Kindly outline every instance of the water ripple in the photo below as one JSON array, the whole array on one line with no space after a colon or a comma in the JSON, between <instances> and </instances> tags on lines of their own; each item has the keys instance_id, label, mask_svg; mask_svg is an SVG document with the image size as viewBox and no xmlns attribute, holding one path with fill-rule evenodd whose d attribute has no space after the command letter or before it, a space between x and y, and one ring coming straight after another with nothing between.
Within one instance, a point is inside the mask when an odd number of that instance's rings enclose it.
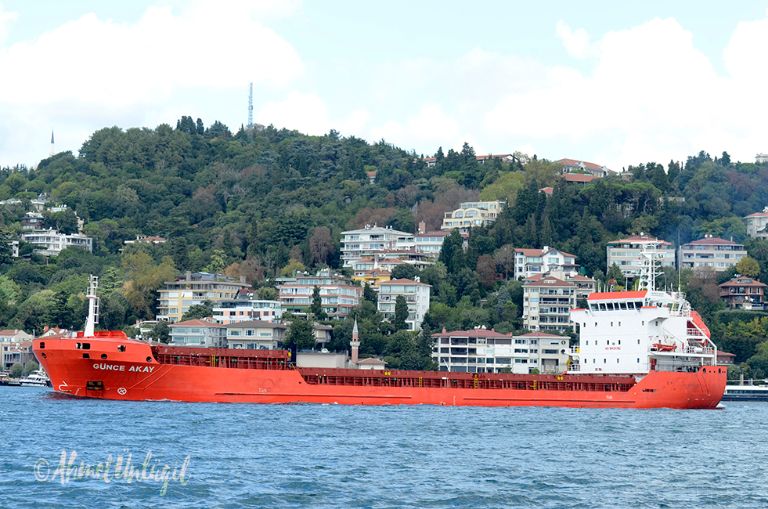
<instances>
[{"instance_id":1,"label":"water ripple","mask_svg":"<svg viewBox=\"0 0 768 509\"><path fill-rule=\"evenodd\" d=\"M766 445L762 439L768 430L768 404L732 403L723 411L599 410L540 408L351 407L332 405L244 405L188 404L165 402L141 403L61 399L42 389L0 387L0 486L2 507L132 507L146 506L220 508L262 507L279 508L299 507L424 508L461 507L628 508L709 507L768 508ZM49 480L63 450L77 453L79 459L94 464L119 455L132 455L132 463L139 467L149 451L159 464L180 465L190 456L188 483L169 482L167 493L161 495L161 482L89 479ZM35 464L43 459L50 463L48 481L35 480Z\"/></svg>"}]
</instances>

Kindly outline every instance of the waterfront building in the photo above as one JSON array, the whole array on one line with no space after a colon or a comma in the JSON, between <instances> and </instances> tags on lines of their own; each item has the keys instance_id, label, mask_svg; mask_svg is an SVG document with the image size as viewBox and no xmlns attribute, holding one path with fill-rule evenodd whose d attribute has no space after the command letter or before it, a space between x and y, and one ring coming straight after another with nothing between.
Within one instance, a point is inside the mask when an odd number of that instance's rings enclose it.
<instances>
[{"instance_id":1,"label":"waterfront building","mask_svg":"<svg viewBox=\"0 0 768 509\"><path fill-rule=\"evenodd\" d=\"M404 246L412 245L414 238L413 234L392 229L393 228L366 225L365 228L341 232L341 257L344 267L351 267L353 262L363 257L370 257L377 253L396 250Z\"/></svg>"},{"instance_id":2,"label":"waterfront building","mask_svg":"<svg viewBox=\"0 0 768 509\"><path fill-rule=\"evenodd\" d=\"M538 274L559 272L564 274L577 271L576 256L545 245L542 249L516 248L515 253L514 275L516 279L524 279Z\"/></svg>"},{"instance_id":3,"label":"waterfront building","mask_svg":"<svg viewBox=\"0 0 768 509\"><path fill-rule=\"evenodd\" d=\"M724 301L727 307L735 309L754 310L761 310L765 309L765 290L768 285L749 277L737 275L737 276L726 282L719 285L719 291L720 299Z\"/></svg>"},{"instance_id":4,"label":"waterfront building","mask_svg":"<svg viewBox=\"0 0 768 509\"><path fill-rule=\"evenodd\" d=\"M279 300L282 304L284 309L293 313L307 313L312 303L314 288L319 288L322 309L328 316L343 318L347 316L351 310L359 305L362 294L362 288L342 276L333 273L328 269L323 269L315 275L299 274L277 287Z\"/></svg>"},{"instance_id":5,"label":"waterfront building","mask_svg":"<svg viewBox=\"0 0 768 509\"><path fill-rule=\"evenodd\" d=\"M250 320L246 321L238 321L227 324L225 328L226 341L228 348L247 349L277 349L279 344L285 337L287 326L282 324L269 321L257 320Z\"/></svg>"},{"instance_id":6,"label":"waterfront building","mask_svg":"<svg viewBox=\"0 0 768 509\"><path fill-rule=\"evenodd\" d=\"M276 300L263 300L248 298L234 298L236 299L223 300L214 305L213 310L213 317L217 322L225 324L255 320L270 322L278 321L282 318L284 310L281 302Z\"/></svg>"},{"instance_id":7,"label":"waterfront building","mask_svg":"<svg viewBox=\"0 0 768 509\"><path fill-rule=\"evenodd\" d=\"M430 285L420 282L418 276L415 280L405 279L399 279L383 282L379 286L378 309L389 322L394 321L395 315L396 300L398 296L403 296L408 306L408 316L406 320L408 330L415 331L421 330L421 325L430 305Z\"/></svg>"},{"instance_id":8,"label":"waterfront building","mask_svg":"<svg viewBox=\"0 0 768 509\"><path fill-rule=\"evenodd\" d=\"M32 245L36 252L44 256L56 256L63 250L70 247L73 247L91 252L93 247L93 239L80 233L68 234L61 233L53 229L44 230L40 229L34 229L21 234L21 240Z\"/></svg>"},{"instance_id":9,"label":"waterfront building","mask_svg":"<svg viewBox=\"0 0 768 509\"><path fill-rule=\"evenodd\" d=\"M756 165L757 164L764 164L768 163L768 154L766 153L758 153L755 158Z\"/></svg>"},{"instance_id":10,"label":"waterfront building","mask_svg":"<svg viewBox=\"0 0 768 509\"><path fill-rule=\"evenodd\" d=\"M675 250L672 244L666 241L657 239L643 234L631 236L621 239L608 242L607 247L607 270L609 270L614 264L618 266L625 278L633 278L639 276L643 263L643 258L642 253L646 250L652 247L659 252L659 262L661 267L675 267Z\"/></svg>"},{"instance_id":11,"label":"waterfront building","mask_svg":"<svg viewBox=\"0 0 768 509\"><path fill-rule=\"evenodd\" d=\"M227 326L209 320L195 319L170 324L170 344L180 346L222 348L226 347L226 336Z\"/></svg>"},{"instance_id":12,"label":"waterfront building","mask_svg":"<svg viewBox=\"0 0 768 509\"><path fill-rule=\"evenodd\" d=\"M460 204L459 208L453 211L446 212L441 226L441 230L449 231L453 229L457 229L463 234L467 234L470 228L475 227L488 226L496 221L498 216L506 205L505 201L481 201L477 202L465 202Z\"/></svg>"},{"instance_id":13,"label":"waterfront building","mask_svg":"<svg viewBox=\"0 0 768 509\"><path fill-rule=\"evenodd\" d=\"M762 211L751 214L744 218L746 223L747 231L747 235L752 238L764 239L768 237L768 231L765 226L768 226L768 207L765 207Z\"/></svg>"},{"instance_id":14,"label":"waterfront building","mask_svg":"<svg viewBox=\"0 0 768 509\"><path fill-rule=\"evenodd\" d=\"M432 335L434 341L432 357L438 364L440 371L483 373L496 373L505 372L518 374L541 373L562 373L567 369L569 338L547 333L537 332L516 336L501 333L481 327L470 330L437 333Z\"/></svg>"},{"instance_id":15,"label":"waterfront building","mask_svg":"<svg viewBox=\"0 0 768 509\"><path fill-rule=\"evenodd\" d=\"M34 339L33 335L28 333L23 330L15 329L4 329L0 331L0 343L18 343L26 341L30 341Z\"/></svg>"},{"instance_id":16,"label":"waterfront building","mask_svg":"<svg viewBox=\"0 0 768 509\"><path fill-rule=\"evenodd\" d=\"M529 373L534 367L540 374L557 374L565 372L568 366L570 347L570 337L542 332L532 332L513 337L513 342L516 354L519 350L523 354L527 348L529 355L528 363Z\"/></svg>"},{"instance_id":17,"label":"waterfront building","mask_svg":"<svg viewBox=\"0 0 768 509\"><path fill-rule=\"evenodd\" d=\"M524 279L523 288L523 312L524 328L533 331L545 331L560 332L572 329L572 325L569 317L571 309L576 308L576 284L550 275L537 275Z\"/></svg>"},{"instance_id":18,"label":"waterfront building","mask_svg":"<svg viewBox=\"0 0 768 509\"><path fill-rule=\"evenodd\" d=\"M8 370L15 364L25 365L27 363L31 361L36 361L32 348L32 340L25 340L23 341L5 342L0 344L0 362L3 370Z\"/></svg>"},{"instance_id":19,"label":"waterfront building","mask_svg":"<svg viewBox=\"0 0 768 509\"><path fill-rule=\"evenodd\" d=\"M215 307L217 303L234 299L242 288L250 288L243 278L235 279L223 275L200 272L192 273L188 271L185 276L169 282L165 282L163 288L159 289L157 320L169 321L173 323L181 320L183 315L193 306L202 304L207 301L213 303Z\"/></svg>"},{"instance_id":20,"label":"waterfront building","mask_svg":"<svg viewBox=\"0 0 768 509\"><path fill-rule=\"evenodd\" d=\"M747 252L744 245L728 240L707 235L702 239L696 240L680 246L678 256L678 262L681 269L693 269L694 271L709 270L720 272L736 265L738 261L747 256Z\"/></svg>"}]
</instances>

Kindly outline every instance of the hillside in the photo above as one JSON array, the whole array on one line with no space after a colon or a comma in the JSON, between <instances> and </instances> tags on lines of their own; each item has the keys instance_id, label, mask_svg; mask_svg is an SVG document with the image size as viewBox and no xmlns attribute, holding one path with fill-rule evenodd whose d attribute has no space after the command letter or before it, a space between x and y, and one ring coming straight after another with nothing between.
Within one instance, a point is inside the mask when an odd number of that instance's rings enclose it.
<instances>
[{"instance_id":1,"label":"hillside","mask_svg":"<svg viewBox=\"0 0 768 509\"><path fill-rule=\"evenodd\" d=\"M554 246L575 254L586 273L604 281L606 277L606 242L626 234L645 232L679 245L708 233L744 242L760 266L760 275L768 280L768 243L748 240L742 217L768 205L768 166L732 162L726 153L714 158L703 152L665 167L653 162L630 167L622 174L579 185L558 178L558 166L544 159L478 162L472 147L435 153L435 164L429 167L420 156L382 142L374 144L333 132L321 137L285 130L239 131L233 134L218 121L206 128L202 121L183 116L175 126L125 130L115 127L99 130L84 143L78 155L63 152L45 160L28 173L5 169L0 172L0 201L16 197L26 203L1 208L0 221L7 237L19 233L27 202L44 192L52 202L68 205L69 211L45 216L48 225L74 229L73 209L85 222L84 231L95 239L93 255L71 249L56 258L31 257L14 259L2 252L0 324L39 331L47 324L80 327L87 273L102 275L102 326L122 328L154 315L156 287L179 272L204 270L244 276L258 288L270 286L270 278L297 268L339 267L339 232L373 223L411 232L421 220L431 229L439 227L443 213L470 199L504 199L510 205L490 228L473 230L467 252L442 253L442 263L422 271L421 279L433 285L433 304L427 323L431 328L466 328L483 324L505 330L520 329L521 285L505 279L510 247ZM716 339L747 361L768 337L768 324L753 324L754 315L726 326L716 294L716 283L684 274L682 280L694 304L711 323ZM390 332L370 309L362 309L363 331L373 338L370 353L393 353ZM124 246L139 234L167 237L168 243L156 246ZM741 349L739 324L752 327L751 346ZM340 346L347 339L350 323L334 323ZM553 187L552 197L538 191L545 186ZM667 282L677 281L677 274L668 273ZM768 349L764 368L768 374Z\"/></svg>"}]
</instances>

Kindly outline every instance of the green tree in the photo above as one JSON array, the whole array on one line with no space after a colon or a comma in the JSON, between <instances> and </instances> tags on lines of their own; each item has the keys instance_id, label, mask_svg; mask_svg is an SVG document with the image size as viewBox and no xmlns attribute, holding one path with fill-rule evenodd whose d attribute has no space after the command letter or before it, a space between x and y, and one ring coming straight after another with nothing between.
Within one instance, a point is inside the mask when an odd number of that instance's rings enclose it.
<instances>
[{"instance_id":1,"label":"green tree","mask_svg":"<svg viewBox=\"0 0 768 509\"><path fill-rule=\"evenodd\" d=\"M315 337L312 322L304 318L298 317L294 317L293 321L290 324L284 343L285 348L291 349L295 346L299 350L305 350L314 348L315 344Z\"/></svg>"},{"instance_id":2,"label":"green tree","mask_svg":"<svg viewBox=\"0 0 768 509\"><path fill-rule=\"evenodd\" d=\"M439 257L439 261L443 263L447 269L449 273L458 273L465 265L465 254L463 248L463 240L457 229L453 229L449 235L445 239L442 246Z\"/></svg>"},{"instance_id":3,"label":"green tree","mask_svg":"<svg viewBox=\"0 0 768 509\"><path fill-rule=\"evenodd\" d=\"M278 296L278 292L275 288L269 287L263 287L258 289L256 293L259 299L266 300L277 300Z\"/></svg>"},{"instance_id":4,"label":"green tree","mask_svg":"<svg viewBox=\"0 0 768 509\"><path fill-rule=\"evenodd\" d=\"M213 303L207 300L200 304L191 305L187 312L183 314L182 321L189 320L208 318L213 316Z\"/></svg>"},{"instance_id":5,"label":"green tree","mask_svg":"<svg viewBox=\"0 0 768 509\"><path fill-rule=\"evenodd\" d=\"M10 376L13 378L21 378L23 374L24 368L23 364L18 363L14 363L11 367L10 372Z\"/></svg>"},{"instance_id":6,"label":"green tree","mask_svg":"<svg viewBox=\"0 0 768 509\"><path fill-rule=\"evenodd\" d=\"M749 256L746 256L736 263L736 269L737 273L745 276L754 278L758 276L760 272L760 266L757 260Z\"/></svg>"},{"instance_id":7,"label":"green tree","mask_svg":"<svg viewBox=\"0 0 768 509\"><path fill-rule=\"evenodd\" d=\"M398 295L395 300L394 325L397 330L404 330L408 328L408 324L405 322L408 318L409 314L407 301L403 295Z\"/></svg>"},{"instance_id":8,"label":"green tree","mask_svg":"<svg viewBox=\"0 0 768 509\"><path fill-rule=\"evenodd\" d=\"M310 306L310 311L316 319L323 320L327 318L327 316L322 306L322 301L320 292L320 288L318 286L314 286L312 296L312 302Z\"/></svg>"},{"instance_id":9,"label":"green tree","mask_svg":"<svg viewBox=\"0 0 768 509\"><path fill-rule=\"evenodd\" d=\"M170 327L167 321L160 321L154 325L148 336L150 340L166 344L170 342Z\"/></svg>"},{"instance_id":10,"label":"green tree","mask_svg":"<svg viewBox=\"0 0 768 509\"><path fill-rule=\"evenodd\" d=\"M419 270L413 265L407 264L401 264L394 267L391 274L392 279L413 279L419 274Z\"/></svg>"},{"instance_id":11,"label":"green tree","mask_svg":"<svg viewBox=\"0 0 768 509\"><path fill-rule=\"evenodd\" d=\"M38 363L34 361L30 360L24 364L22 375L27 376L32 373L36 371L40 368Z\"/></svg>"},{"instance_id":12,"label":"green tree","mask_svg":"<svg viewBox=\"0 0 768 509\"><path fill-rule=\"evenodd\" d=\"M366 283L363 288L363 296L364 300L368 301L374 304L376 304L378 300L378 296L375 290L371 286Z\"/></svg>"}]
</instances>

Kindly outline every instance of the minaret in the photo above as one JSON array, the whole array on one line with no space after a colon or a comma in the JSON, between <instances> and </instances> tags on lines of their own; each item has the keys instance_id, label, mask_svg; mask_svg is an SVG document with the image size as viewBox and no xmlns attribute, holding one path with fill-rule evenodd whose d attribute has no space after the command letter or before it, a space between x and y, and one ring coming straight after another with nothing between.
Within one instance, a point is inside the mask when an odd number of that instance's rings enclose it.
<instances>
[{"instance_id":1,"label":"minaret","mask_svg":"<svg viewBox=\"0 0 768 509\"><path fill-rule=\"evenodd\" d=\"M355 319L352 332L351 349L351 364L356 367L358 363L359 353L359 347L360 345L358 329L357 320Z\"/></svg>"},{"instance_id":2,"label":"minaret","mask_svg":"<svg viewBox=\"0 0 768 509\"><path fill-rule=\"evenodd\" d=\"M55 152L54 135L53 129L51 135L50 150L50 155L48 156L53 156Z\"/></svg>"}]
</instances>

